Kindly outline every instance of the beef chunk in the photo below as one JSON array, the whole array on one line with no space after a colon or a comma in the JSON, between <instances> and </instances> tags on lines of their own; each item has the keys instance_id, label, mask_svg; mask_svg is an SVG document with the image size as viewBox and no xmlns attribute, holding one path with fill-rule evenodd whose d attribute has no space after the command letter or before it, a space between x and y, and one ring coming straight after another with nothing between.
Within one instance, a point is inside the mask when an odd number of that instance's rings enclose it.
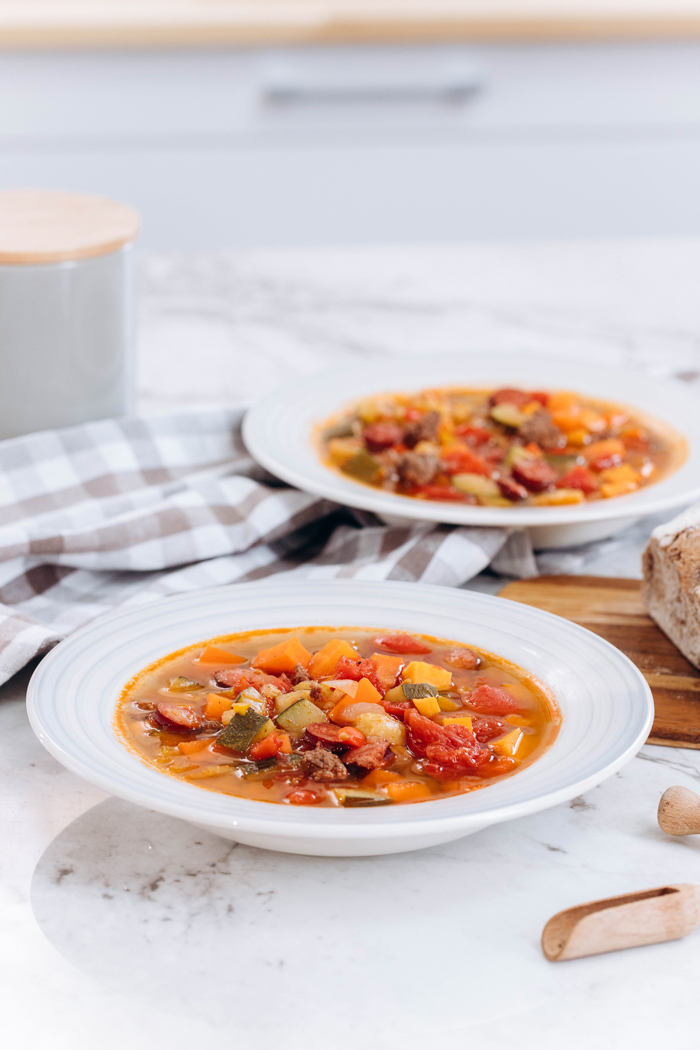
<instances>
[{"instance_id":1,"label":"beef chunk","mask_svg":"<svg viewBox=\"0 0 700 1050\"><path fill-rule=\"evenodd\" d=\"M309 676L307 670L299 663L297 663L291 676L292 685L298 685L302 682L309 681Z\"/></svg>"},{"instance_id":2,"label":"beef chunk","mask_svg":"<svg viewBox=\"0 0 700 1050\"><path fill-rule=\"evenodd\" d=\"M427 413L418 420L408 424L404 430L403 441L406 447L413 449L420 441L437 441L438 429L440 421L440 414L436 411L432 411Z\"/></svg>"},{"instance_id":3,"label":"beef chunk","mask_svg":"<svg viewBox=\"0 0 700 1050\"><path fill-rule=\"evenodd\" d=\"M345 763L349 766L351 771L360 777L371 771L389 764L395 758L389 744L385 741L380 740L364 744L347 752L344 758Z\"/></svg>"},{"instance_id":4,"label":"beef chunk","mask_svg":"<svg viewBox=\"0 0 700 1050\"><path fill-rule=\"evenodd\" d=\"M563 447L566 443L566 439L559 427L554 424L550 413L544 409L540 409L525 420L518 429L518 436L526 443L534 442L543 448L552 448Z\"/></svg>"},{"instance_id":5,"label":"beef chunk","mask_svg":"<svg viewBox=\"0 0 700 1050\"><path fill-rule=\"evenodd\" d=\"M430 483L437 472L440 462L438 454L428 453L409 452L403 454L397 462L396 467L401 481L410 485L426 485Z\"/></svg>"},{"instance_id":6,"label":"beef chunk","mask_svg":"<svg viewBox=\"0 0 700 1050\"><path fill-rule=\"evenodd\" d=\"M316 683L312 683L310 690L310 697L313 702L318 705L324 706L325 700L326 698L321 686Z\"/></svg>"},{"instance_id":7,"label":"beef chunk","mask_svg":"<svg viewBox=\"0 0 700 1050\"><path fill-rule=\"evenodd\" d=\"M305 752L303 756L303 770L310 779L317 781L332 781L346 779L348 775L348 771L342 761L330 751L321 746L317 746L314 750Z\"/></svg>"}]
</instances>

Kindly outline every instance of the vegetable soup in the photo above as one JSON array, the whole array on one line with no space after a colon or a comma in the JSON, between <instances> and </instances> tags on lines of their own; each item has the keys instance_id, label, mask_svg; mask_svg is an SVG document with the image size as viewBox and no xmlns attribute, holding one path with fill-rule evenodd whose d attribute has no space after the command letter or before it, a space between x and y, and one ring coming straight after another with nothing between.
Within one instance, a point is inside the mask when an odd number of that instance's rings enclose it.
<instances>
[{"instance_id":1,"label":"vegetable soup","mask_svg":"<svg viewBox=\"0 0 700 1050\"><path fill-rule=\"evenodd\" d=\"M440 798L475 790L513 773L540 756L555 737L560 720L558 709L544 687L525 671L492 654L443 639L368 628L308 627L228 635L171 654L140 672L124 689L117 711L116 727L122 742L162 773L221 793L281 804L348 807L379 806Z\"/></svg>"},{"instance_id":2,"label":"vegetable soup","mask_svg":"<svg viewBox=\"0 0 700 1050\"><path fill-rule=\"evenodd\" d=\"M662 422L649 423L638 411L568 392L529 391L518 389L479 390L453 387L427 390L412 394L386 394L363 400L322 425L320 435L321 453L325 463L348 477L381 490L413 498L497 507L575 505L629 494L656 481L679 467L687 454L684 440Z\"/></svg>"}]
</instances>

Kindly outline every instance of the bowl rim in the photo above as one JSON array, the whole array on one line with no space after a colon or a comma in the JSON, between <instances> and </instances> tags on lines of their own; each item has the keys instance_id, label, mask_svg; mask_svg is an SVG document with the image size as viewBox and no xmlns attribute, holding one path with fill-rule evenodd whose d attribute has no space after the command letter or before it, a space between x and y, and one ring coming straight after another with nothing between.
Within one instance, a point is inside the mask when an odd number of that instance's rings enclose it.
<instances>
[{"instance_id":1,"label":"bowl rim","mask_svg":"<svg viewBox=\"0 0 700 1050\"><path fill-rule=\"evenodd\" d=\"M117 639L121 632L136 639L145 621L166 613L188 612L194 598L198 601L233 596L244 601L251 592L263 598L277 587L287 597L312 591L320 600L338 592L337 581L280 582L272 580L210 588L171 597L164 601L117 610L82 627L49 652L36 669L30 681L27 696L28 717L33 730L50 753L68 769L106 791L135 804L209 828L243 832L289 839L371 840L445 832L474 830L546 809L573 798L613 775L635 755L648 736L654 716L652 692L640 671L621 651L587 629L542 610L472 591L394 581L380 584L382 592L391 591L398 602L414 594L418 585L422 596L444 603L447 594L477 615L479 610L498 609L501 622L504 608L523 611L541 631L559 632L609 656L638 688L637 702L643 698L635 731L605 764L597 767L588 775L535 794L532 798L499 804L493 793L499 784L465 795L422 802L414 805L348 812L332 809L308 810L213 792L164 776L119 742L118 777L107 769L97 772L77 750L64 747L49 729L44 708L52 694L51 676L58 667L88 658L97 630ZM361 580L342 580L344 593L376 592L377 583ZM464 807L458 811L442 815L434 809L456 798ZM196 793L191 802L167 796L179 794L179 788ZM228 800L231 812L214 812L222 797ZM113 695L98 702L109 705L111 719L117 702ZM145 768L151 776L135 779L134 770ZM138 779L147 780L150 790L146 794ZM192 645L202 638L193 631ZM518 775L536 767L537 761ZM126 668L123 683L131 676ZM545 755L558 746L556 741Z\"/></svg>"},{"instance_id":2,"label":"bowl rim","mask_svg":"<svg viewBox=\"0 0 700 1050\"><path fill-rule=\"evenodd\" d=\"M242 438L252 457L268 471L296 488L338 503L373 512L390 520L397 518L477 526L509 526L572 525L640 517L668 510L700 498L700 427L696 395L680 382L606 366L601 380L601 366L535 352L518 353L497 351L482 353L420 355L372 364L372 380L358 379L356 366L327 370L299 378L270 391L248 409L242 424ZM567 388L639 409L686 439L689 454L674 472L637 492L604 500L564 507L494 508L426 501L377 490L345 477L322 462L315 448L314 427L353 400L386 390L419 389L423 386L434 385L493 385L504 370L508 376L504 382L516 384L533 371L567 376ZM285 441L278 440L270 421L281 418L291 403L297 410L284 416ZM468 369L494 374L491 382L458 378ZM680 430L652 408L639 403L646 399L649 405L665 404ZM599 390L606 382L633 392L627 397ZM321 410L313 404L327 398L327 406ZM599 388L593 391L581 390L590 384ZM562 388L563 382L542 384ZM454 372L452 380L439 377ZM400 382L396 380L396 369L400 367Z\"/></svg>"}]
</instances>

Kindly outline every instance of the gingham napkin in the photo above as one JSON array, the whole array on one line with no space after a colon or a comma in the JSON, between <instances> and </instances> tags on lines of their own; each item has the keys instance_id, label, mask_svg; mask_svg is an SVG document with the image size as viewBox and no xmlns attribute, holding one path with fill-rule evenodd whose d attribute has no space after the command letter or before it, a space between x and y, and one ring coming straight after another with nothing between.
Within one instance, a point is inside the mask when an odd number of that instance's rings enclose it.
<instances>
[{"instance_id":1,"label":"gingham napkin","mask_svg":"<svg viewBox=\"0 0 700 1050\"><path fill-rule=\"evenodd\" d=\"M492 528L471 528L419 523L409 527L386 527L373 514L353 511L283 485L254 464L240 438L241 409L221 409L182 414L97 422L0 442L0 683L68 633L109 610L208 586L253 580L276 573L320 579L347 577L417 581L459 586L490 564L508 576L534 575L537 571L530 545L523 531Z\"/></svg>"}]
</instances>

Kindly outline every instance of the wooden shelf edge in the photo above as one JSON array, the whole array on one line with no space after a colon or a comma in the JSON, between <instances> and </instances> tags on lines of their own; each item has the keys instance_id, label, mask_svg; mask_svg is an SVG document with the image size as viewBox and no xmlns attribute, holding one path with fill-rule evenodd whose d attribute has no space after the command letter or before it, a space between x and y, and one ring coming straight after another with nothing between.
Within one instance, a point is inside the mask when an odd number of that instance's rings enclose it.
<instances>
[{"instance_id":1,"label":"wooden shelf edge","mask_svg":"<svg viewBox=\"0 0 700 1050\"><path fill-rule=\"evenodd\" d=\"M544 17L497 18L449 17L352 19L329 18L314 20L251 20L236 18L177 20L139 18L130 22L128 15L116 20L59 20L43 23L25 21L0 9L0 50L216 48L303 45L458 43L533 43L665 40L700 37L700 16L590 17L554 18Z\"/></svg>"}]
</instances>

